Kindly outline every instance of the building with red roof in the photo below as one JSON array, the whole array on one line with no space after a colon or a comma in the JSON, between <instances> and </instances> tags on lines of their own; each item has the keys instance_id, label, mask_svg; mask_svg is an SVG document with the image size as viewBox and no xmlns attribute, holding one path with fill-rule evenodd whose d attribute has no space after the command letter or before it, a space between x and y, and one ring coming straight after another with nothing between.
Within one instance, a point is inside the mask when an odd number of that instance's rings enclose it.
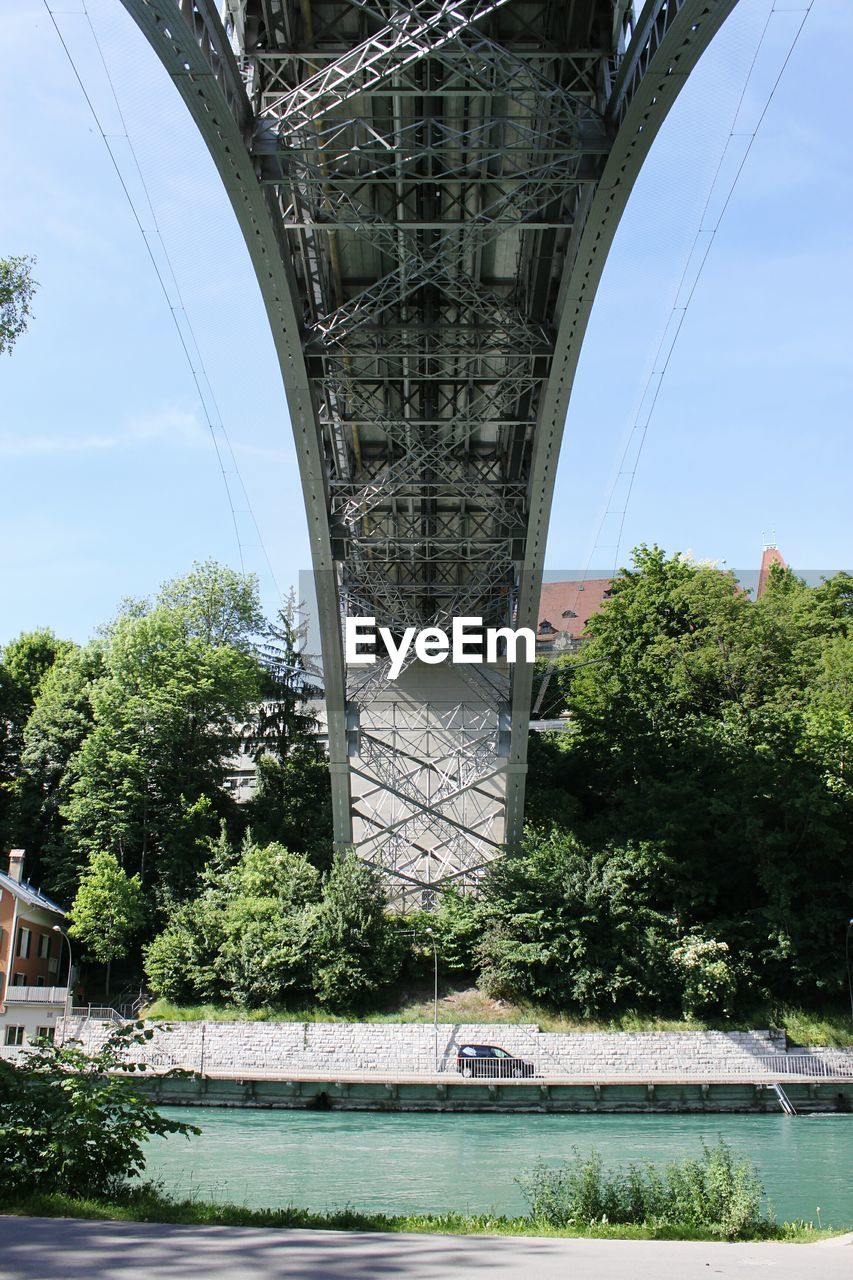
<instances>
[{"instance_id":1,"label":"building with red roof","mask_svg":"<svg viewBox=\"0 0 853 1280\"><path fill-rule=\"evenodd\" d=\"M585 635L590 617L599 611L610 594L612 586L612 578L590 578L584 579L542 583L540 596L539 619L536 640L537 653L549 653L555 651L569 652L579 647Z\"/></svg>"},{"instance_id":2,"label":"building with red roof","mask_svg":"<svg viewBox=\"0 0 853 1280\"><path fill-rule=\"evenodd\" d=\"M764 546L755 600L760 599L768 583L771 569L774 565L784 569L788 567L785 560L775 544L771 543Z\"/></svg>"}]
</instances>

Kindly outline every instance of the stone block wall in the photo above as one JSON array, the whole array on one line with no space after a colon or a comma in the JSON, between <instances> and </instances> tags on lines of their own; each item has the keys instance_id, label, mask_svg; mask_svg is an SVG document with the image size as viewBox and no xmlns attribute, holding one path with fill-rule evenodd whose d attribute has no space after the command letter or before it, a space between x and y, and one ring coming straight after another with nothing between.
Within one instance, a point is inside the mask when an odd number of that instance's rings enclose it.
<instances>
[{"instance_id":1,"label":"stone block wall","mask_svg":"<svg viewBox=\"0 0 853 1280\"><path fill-rule=\"evenodd\" d=\"M387 1075L430 1074L438 1061L440 1070L453 1069L458 1046L467 1043L497 1044L515 1056L532 1061L544 1075L589 1075L604 1078L639 1075L703 1077L747 1073L756 1056L785 1053L785 1033L765 1031L714 1032L562 1033L541 1032L535 1024L439 1024L437 1037L432 1024L280 1022L240 1022L174 1023L161 1030L135 1055L155 1068L182 1067L207 1074L243 1076L315 1073L331 1079L335 1074L366 1073ZM64 1038L81 1040L86 1048L94 1048L109 1032L111 1026L92 1019L76 1018L65 1021Z\"/></svg>"}]
</instances>

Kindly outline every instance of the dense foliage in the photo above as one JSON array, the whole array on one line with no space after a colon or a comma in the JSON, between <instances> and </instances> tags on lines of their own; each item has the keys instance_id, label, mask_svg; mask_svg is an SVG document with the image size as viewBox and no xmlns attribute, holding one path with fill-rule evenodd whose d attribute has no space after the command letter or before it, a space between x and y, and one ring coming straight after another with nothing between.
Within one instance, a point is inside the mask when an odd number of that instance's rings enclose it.
<instances>
[{"instance_id":1,"label":"dense foliage","mask_svg":"<svg viewBox=\"0 0 853 1280\"><path fill-rule=\"evenodd\" d=\"M154 1033L140 1024L130 1024L115 1031L99 1051L90 1055L74 1044L59 1045L44 1041L27 1050L19 1062L0 1059L0 1184L6 1194L45 1192L97 1197L118 1193L127 1179L137 1177L144 1166L144 1145L151 1136L173 1133L198 1133L194 1127L162 1116L140 1092L132 1075L108 1073L144 1070L127 1055Z\"/></svg>"},{"instance_id":2,"label":"dense foliage","mask_svg":"<svg viewBox=\"0 0 853 1280\"><path fill-rule=\"evenodd\" d=\"M328 775L311 735L312 717L297 710L309 680L302 670L294 602L273 627L262 616L255 579L208 562L164 586L153 601L129 600L90 644L80 648L43 631L23 635L0 651L0 841L27 849L29 875L62 901L71 902L92 857L110 853L129 876L138 876L150 907L149 923L192 890L223 820L238 838L251 821L266 839L284 839L292 850L312 852L321 864L328 864L331 828ZM236 754L246 725L255 736L261 783L251 806L239 806L223 786L228 760Z\"/></svg>"},{"instance_id":3,"label":"dense foliage","mask_svg":"<svg viewBox=\"0 0 853 1280\"><path fill-rule=\"evenodd\" d=\"M128 876L112 853L100 852L92 855L69 912L70 922L69 934L83 943L84 954L107 967L106 987L109 988L109 968L112 961L126 954L133 939L143 928L146 916L144 896L139 876Z\"/></svg>"},{"instance_id":4,"label":"dense foliage","mask_svg":"<svg viewBox=\"0 0 853 1280\"><path fill-rule=\"evenodd\" d=\"M651 899L657 912L670 918L679 941L677 985L687 1006L698 1009L708 999L725 1008L735 992L771 990L776 996L814 998L842 987L844 929L853 893L851 750L853 746L853 579L843 573L814 589L801 584L789 571L776 569L757 604L740 591L732 575L643 547L632 568L620 573L607 606L590 623L591 637L576 661L567 660L558 674L572 731L536 744L528 817L542 829L571 796L571 829L589 850L655 848L667 871L654 877Z\"/></svg>"},{"instance_id":5,"label":"dense foliage","mask_svg":"<svg viewBox=\"0 0 853 1280\"><path fill-rule=\"evenodd\" d=\"M652 1164L629 1164L625 1169L605 1170L600 1156L594 1149L585 1159L575 1150L574 1159L554 1169L542 1163L518 1180L529 1204L532 1217L556 1227L593 1227L604 1224L680 1229L687 1235L710 1235L729 1240L762 1238L772 1233L775 1223L762 1212L763 1188L749 1159L736 1160L727 1144L721 1138L712 1149L703 1144L701 1156L671 1163L660 1169Z\"/></svg>"},{"instance_id":6,"label":"dense foliage","mask_svg":"<svg viewBox=\"0 0 853 1280\"><path fill-rule=\"evenodd\" d=\"M238 854L234 854L223 837L211 862L201 876L198 895L177 907L165 928L146 948L145 963L149 985L159 995L174 1001L226 1001L250 1007L281 1005L297 1008L314 1002L332 1011L362 1010L397 978L403 960L398 928L385 911L385 897L375 873L353 855L339 859L323 877L303 855L293 854L277 843L260 847L247 838Z\"/></svg>"},{"instance_id":7,"label":"dense foliage","mask_svg":"<svg viewBox=\"0 0 853 1280\"><path fill-rule=\"evenodd\" d=\"M775 569L759 602L752 602L728 573L643 547L616 580L580 654L560 656L547 689L548 716L564 715L565 732L530 736L526 842L520 855L492 864L477 901L446 891L435 909L390 926L375 876L354 859L333 861L328 763L312 732L316 676L303 657L304 632L292 597L271 625L261 618L254 581L208 563L164 587L153 601L127 601L114 621L83 649L40 631L11 642L0 654L0 840L28 848L30 873L63 901L72 902L99 866L109 882L110 929L97 939L97 907L83 924L88 889L74 904L80 937L94 960L144 947L151 988L171 1000L364 1010L399 976L422 987L431 981L434 943L443 979L477 983L489 995L597 1018L635 1010L726 1019L769 999L816 1003L844 989L844 929L853 899L851 752L853 745L853 579L843 573L815 588ZM253 725L258 784L251 802L238 806L222 781L245 725ZM135 905L119 889L138 885Z\"/></svg>"}]
</instances>

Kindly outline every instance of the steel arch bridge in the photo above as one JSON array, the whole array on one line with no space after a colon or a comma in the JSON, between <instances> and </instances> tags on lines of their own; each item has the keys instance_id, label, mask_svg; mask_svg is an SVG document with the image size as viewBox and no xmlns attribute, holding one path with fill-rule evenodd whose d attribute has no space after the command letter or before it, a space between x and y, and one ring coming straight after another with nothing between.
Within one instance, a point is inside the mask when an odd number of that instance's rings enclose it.
<instances>
[{"instance_id":1,"label":"steel arch bridge","mask_svg":"<svg viewBox=\"0 0 853 1280\"><path fill-rule=\"evenodd\" d=\"M580 348L610 244L640 168L673 101L736 0L649 0L638 13L632 0L222 0L121 0L162 60L211 152L248 245L280 360L307 511L323 648L336 847L350 847L386 874L397 905L429 905L436 889L450 882L468 890L491 859L518 844L522 826L532 667L439 667L412 662L394 683L385 664L346 668L341 637L342 615L372 616L389 627L446 625L456 615L534 629L559 449Z\"/></svg>"}]
</instances>

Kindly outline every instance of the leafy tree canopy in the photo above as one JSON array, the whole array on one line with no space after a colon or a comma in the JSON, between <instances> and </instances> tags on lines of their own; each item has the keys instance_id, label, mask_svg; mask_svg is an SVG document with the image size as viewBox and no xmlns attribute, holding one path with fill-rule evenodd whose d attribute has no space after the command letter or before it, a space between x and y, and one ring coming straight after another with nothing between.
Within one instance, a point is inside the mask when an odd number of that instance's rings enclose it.
<instances>
[{"instance_id":1,"label":"leafy tree canopy","mask_svg":"<svg viewBox=\"0 0 853 1280\"><path fill-rule=\"evenodd\" d=\"M25 332L32 317L32 302L37 286L32 274L36 259L27 255L0 258L0 355L5 351L10 354L18 338Z\"/></svg>"},{"instance_id":2,"label":"leafy tree canopy","mask_svg":"<svg viewBox=\"0 0 853 1280\"><path fill-rule=\"evenodd\" d=\"M114 856L106 851L92 855L69 912L71 936L81 941L87 954L97 961L106 964L125 953L131 938L141 930L145 919L145 902L139 877L127 875Z\"/></svg>"}]
</instances>

